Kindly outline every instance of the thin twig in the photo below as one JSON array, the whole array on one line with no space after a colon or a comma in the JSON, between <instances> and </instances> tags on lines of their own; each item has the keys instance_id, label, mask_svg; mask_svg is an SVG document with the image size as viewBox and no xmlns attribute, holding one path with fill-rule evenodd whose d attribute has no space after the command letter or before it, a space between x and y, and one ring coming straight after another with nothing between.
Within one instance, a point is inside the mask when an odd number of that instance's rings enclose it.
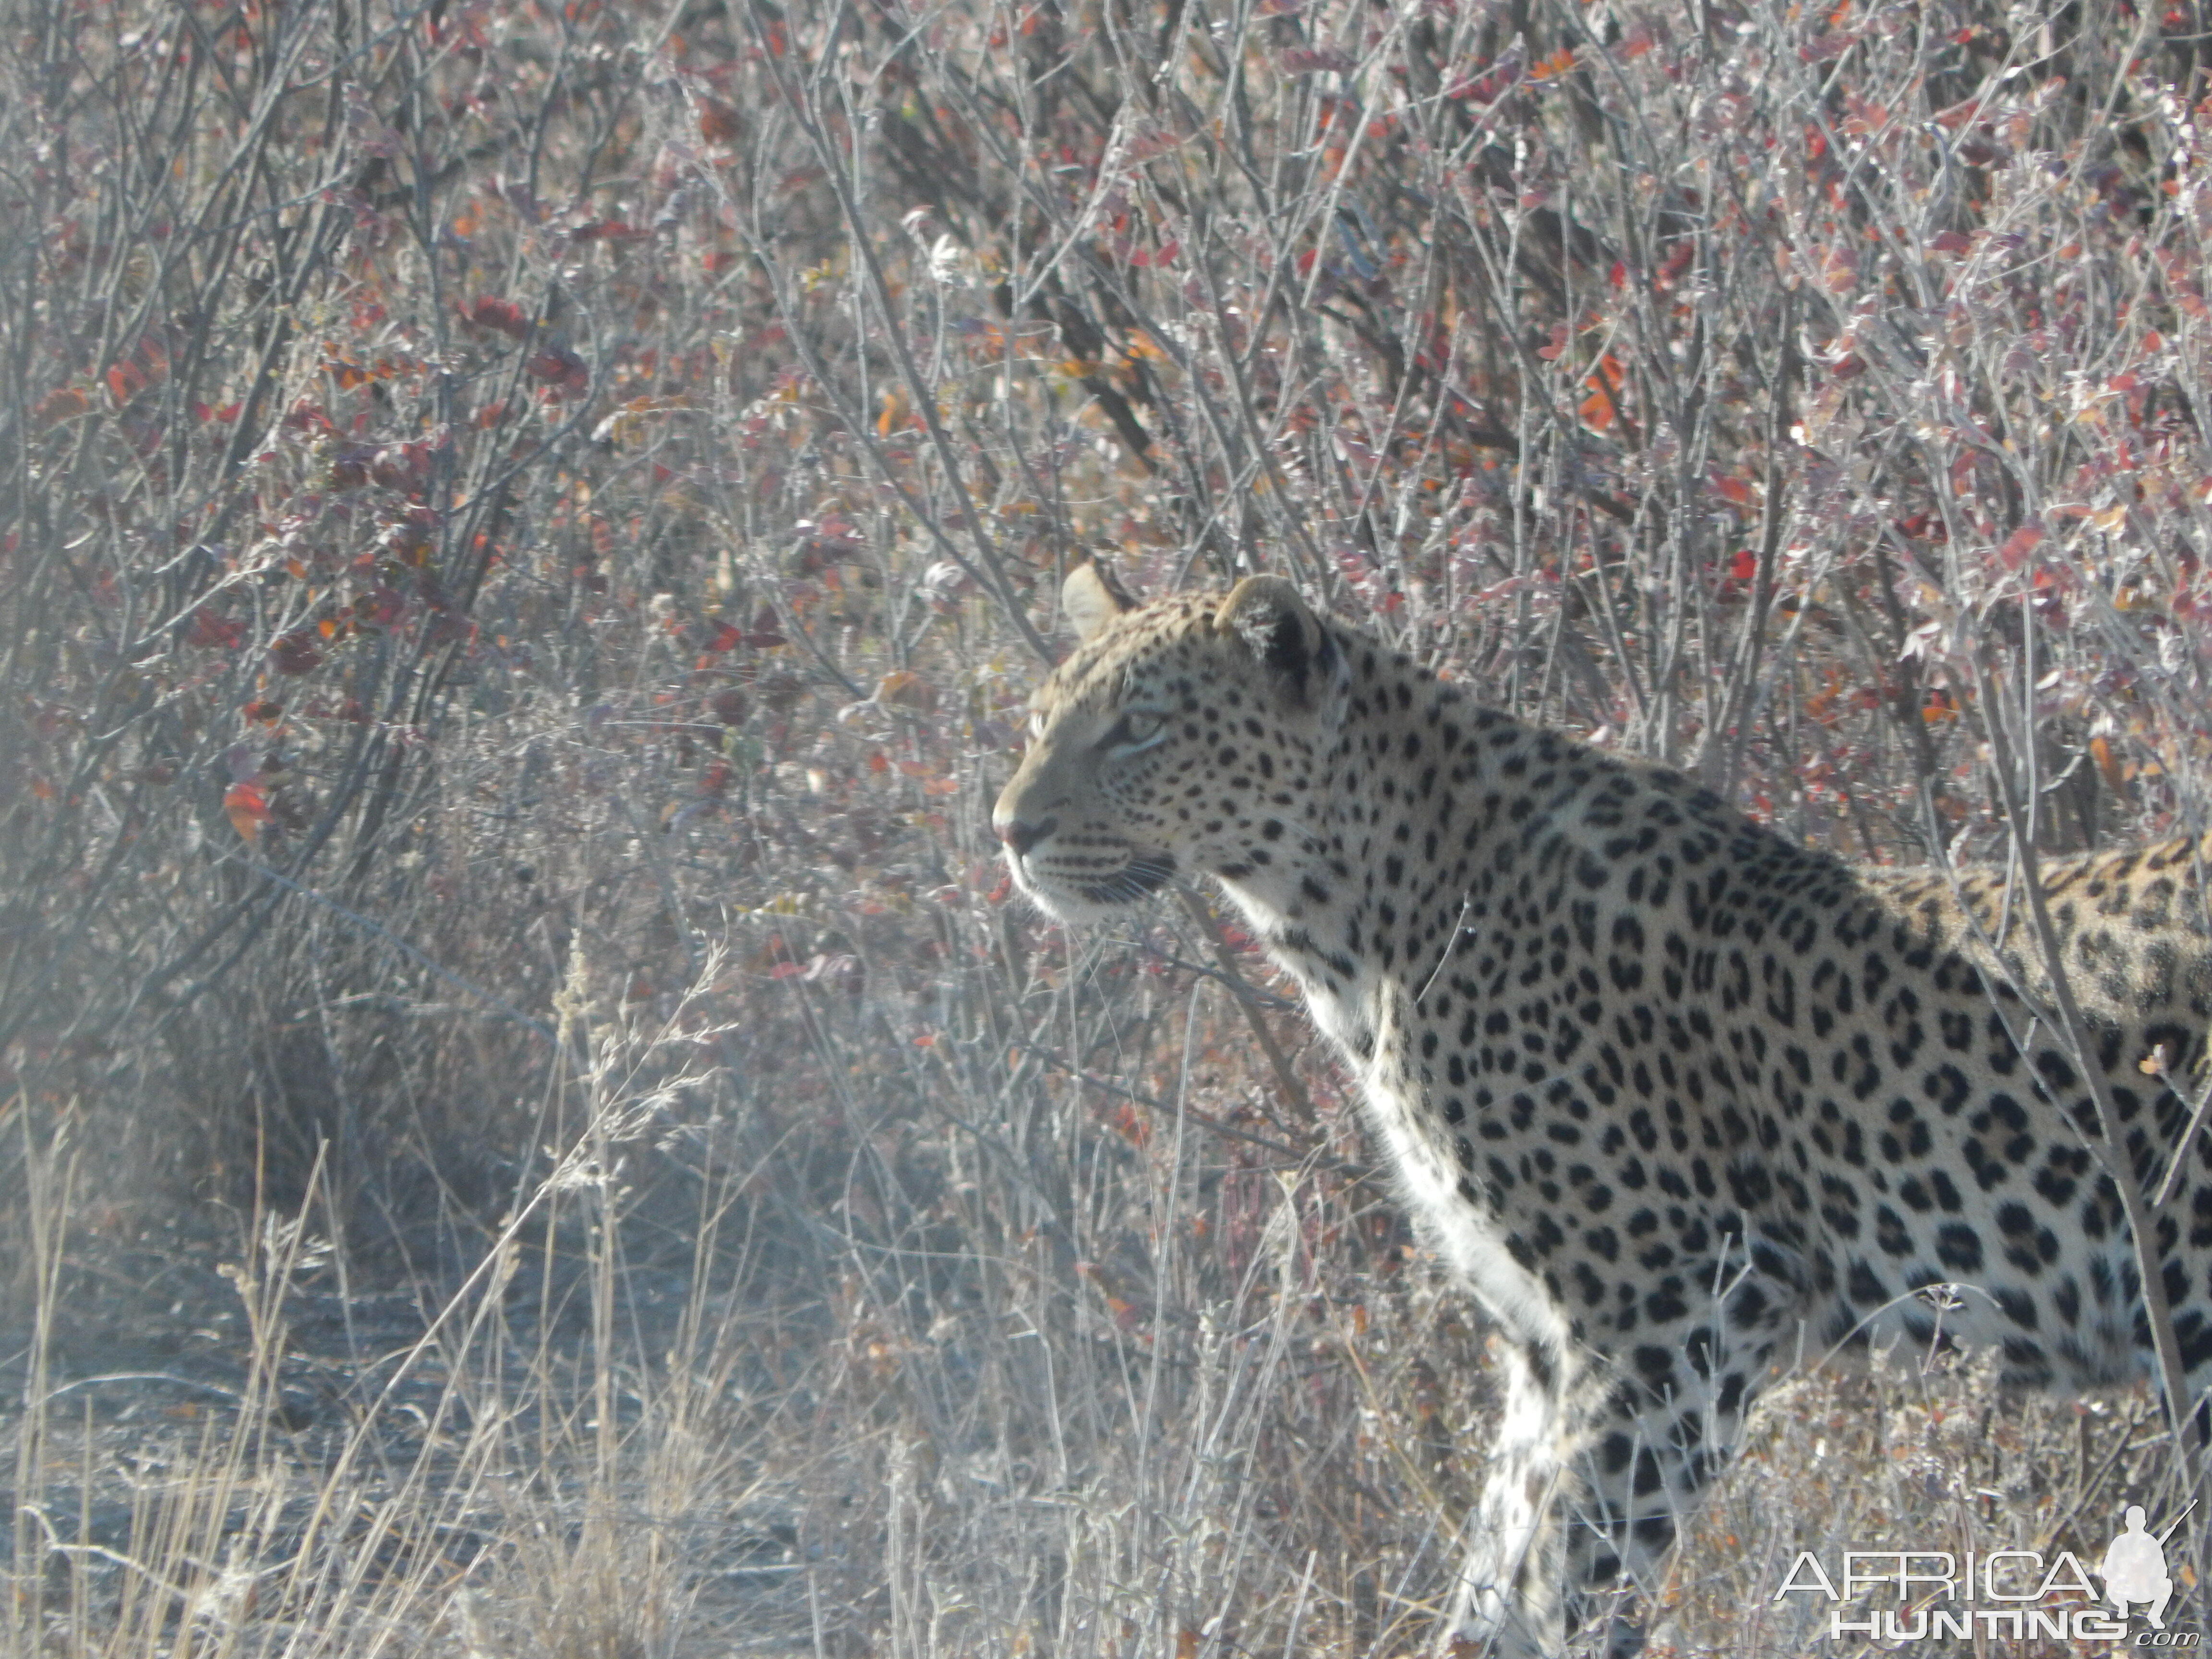
<instances>
[{"instance_id":1,"label":"thin twig","mask_svg":"<svg viewBox=\"0 0 2212 1659\"><path fill-rule=\"evenodd\" d=\"M1236 964L1235 957L1217 922L1199 896L1187 885L1178 884L1177 891L1182 905L1212 946L1225 982L1237 1000L1270 1065L1286 1102L1295 1109L1302 1121L1311 1122L1315 1112L1310 1094L1297 1079L1289 1060L1266 1022L1256 996Z\"/></svg>"}]
</instances>

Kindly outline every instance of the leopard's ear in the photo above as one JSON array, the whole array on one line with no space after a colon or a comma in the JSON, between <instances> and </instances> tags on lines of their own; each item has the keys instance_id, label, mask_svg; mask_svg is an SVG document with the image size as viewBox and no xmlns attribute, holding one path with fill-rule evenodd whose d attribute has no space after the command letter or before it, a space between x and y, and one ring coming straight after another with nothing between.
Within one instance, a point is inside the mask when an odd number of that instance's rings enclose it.
<instances>
[{"instance_id":1,"label":"leopard's ear","mask_svg":"<svg viewBox=\"0 0 2212 1659\"><path fill-rule=\"evenodd\" d=\"M1080 641L1088 642L1114 617L1137 607L1138 602L1103 564L1094 558L1076 568L1065 578L1060 596L1062 611Z\"/></svg>"},{"instance_id":2,"label":"leopard's ear","mask_svg":"<svg viewBox=\"0 0 2212 1659\"><path fill-rule=\"evenodd\" d=\"M1280 575L1263 574L1243 578L1224 599L1212 621L1217 633L1237 636L1294 704L1310 706L1317 672L1325 682L1334 651L1328 635L1296 587Z\"/></svg>"}]
</instances>

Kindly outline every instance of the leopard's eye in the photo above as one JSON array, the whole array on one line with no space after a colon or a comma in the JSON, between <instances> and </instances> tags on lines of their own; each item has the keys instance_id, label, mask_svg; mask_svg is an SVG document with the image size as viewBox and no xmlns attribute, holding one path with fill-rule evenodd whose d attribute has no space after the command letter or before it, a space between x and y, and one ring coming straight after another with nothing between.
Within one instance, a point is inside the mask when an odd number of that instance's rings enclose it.
<instances>
[{"instance_id":1,"label":"leopard's eye","mask_svg":"<svg viewBox=\"0 0 2212 1659\"><path fill-rule=\"evenodd\" d=\"M1166 734L1166 716L1157 710L1132 710L1125 713L1101 741L1100 747L1118 755L1129 755L1151 747Z\"/></svg>"},{"instance_id":2,"label":"leopard's eye","mask_svg":"<svg viewBox=\"0 0 2212 1659\"><path fill-rule=\"evenodd\" d=\"M1033 709L1028 716L1027 727L1031 740L1041 740L1044 735L1047 721L1042 709Z\"/></svg>"}]
</instances>

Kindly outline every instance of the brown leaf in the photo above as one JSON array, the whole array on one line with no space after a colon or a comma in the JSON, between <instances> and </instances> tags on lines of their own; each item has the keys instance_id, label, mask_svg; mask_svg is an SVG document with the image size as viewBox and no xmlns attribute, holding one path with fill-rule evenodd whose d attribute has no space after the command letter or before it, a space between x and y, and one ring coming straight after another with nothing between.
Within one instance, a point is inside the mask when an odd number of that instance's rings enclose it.
<instances>
[{"instance_id":1,"label":"brown leaf","mask_svg":"<svg viewBox=\"0 0 2212 1659\"><path fill-rule=\"evenodd\" d=\"M881 705L908 708L919 713L929 713L937 707L938 695L934 688L915 672L902 670L884 677L877 688L875 701Z\"/></svg>"},{"instance_id":2,"label":"brown leaf","mask_svg":"<svg viewBox=\"0 0 2212 1659\"><path fill-rule=\"evenodd\" d=\"M42 428L52 426L88 411L91 401L82 390L76 387L64 387L47 395L33 406L32 413L33 423Z\"/></svg>"},{"instance_id":3,"label":"brown leaf","mask_svg":"<svg viewBox=\"0 0 2212 1659\"><path fill-rule=\"evenodd\" d=\"M702 137L710 143L725 144L734 142L743 130L740 116L735 106L721 100L711 97L702 97L699 101L699 128Z\"/></svg>"},{"instance_id":4,"label":"brown leaf","mask_svg":"<svg viewBox=\"0 0 2212 1659\"><path fill-rule=\"evenodd\" d=\"M2100 736L2093 738L2088 746L2093 758L2103 779L2115 793L2124 793L2126 783L2125 775L2115 757L2106 739Z\"/></svg>"},{"instance_id":5,"label":"brown leaf","mask_svg":"<svg viewBox=\"0 0 2212 1659\"><path fill-rule=\"evenodd\" d=\"M272 664L280 674L299 675L309 672L321 662L322 655L313 630L302 630L281 636L270 648Z\"/></svg>"}]
</instances>

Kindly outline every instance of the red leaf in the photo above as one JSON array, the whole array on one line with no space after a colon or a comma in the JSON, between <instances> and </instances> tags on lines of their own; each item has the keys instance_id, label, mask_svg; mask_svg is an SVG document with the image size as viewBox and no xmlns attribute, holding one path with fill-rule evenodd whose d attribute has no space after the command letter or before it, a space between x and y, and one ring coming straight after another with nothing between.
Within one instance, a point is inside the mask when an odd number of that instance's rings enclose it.
<instances>
[{"instance_id":1,"label":"red leaf","mask_svg":"<svg viewBox=\"0 0 2212 1659\"><path fill-rule=\"evenodd\" d=\"M202 607L193 613L185 630L185 643L201 648L234 648L241 643L244 635L243 625Z\"/></svg>"},{"instance_id":2,"label":"red leaf","mask_svg":"<svg viewBox=\"0 0 2212 1659\"><path fill-rule=\"evenodd\" d=\"M404 494L416 494L428 481L430 466L429 446L420 442L388 445L375 452L368 465L369 476L380 486Z\"/></svg>"},{"instance_id":3,"label":"red leaf","mask_svg":"<svg viewBox=\"0 0 2212 1659\"><path fill-rule=\"evenodd\" d=\"M287 431L321 434L331 434L334 429L325 412L308 399L303 398L296 401L283 419L282 425Z\"/></svg>"},{"instance_id":4,"label":"red leaf","mask_svg":"<svg viewBox=\"0 0 2212 1659\"><path fill-rule=\"evenodd\" d=\"M749 633L744 637L744 644L758 648L768 648L783 645L787 642L781 629L776 614L771 607L763 606L757 613Z\"/></svg>"},{"instance_id":5,"label":"red leaf","mask_svg":"<svg viewBox=\"0 0 2212 1659\"><path fill-rule=\"evenodd\" d=\"M386 587L379 587L362 594L354 601L353 614L356 627L386 628L398 619L404 605L403 596L395 590Z\"/></svg>"},{"instance_id":6,"label":"red leaf","mask_svg":"<svg viewBox=\"0 0 2212 1659\"><path fill-rule=\"evenodd\" d=\"M460 313L464 319L477 326L495 330L519 341L526 337L531 331L531 321L520 307L510 301L491 296L481 296Z\"/></svg>"},{"instance_id":7,"label":"red leaf","mask_svg":"<svg viewBox=\"0 0 2212 1659\"><path fill-rule=\"evenodd\" d=\"M550 385L563 393L580 393L589 389L588 370L580 357L565 347L548 346L528 358L523 365L526 373Z\"/></svg>"},{"instance_id":8,"label":"red leaf","mask_svg":"<svg viewBox=\"0 0 2212 1659\"><path fill-rule=\"evenodd\" d=\"M322 654L313 630L301 630L280 637L271 647L270 654L274 666L280 674L301 675L310 672L322 661Z\"/></svg>"},{"instance_id":9,"label":"red leaf","mask_svg":"<svg viewBox=\"0 0 2212 1659\"><path fill-rule=\"evenodd\" d=\"M2038 526L2027 526L2016 530L1998 550L1998 556L2008 569L2018 569L2043 538L2043 532Z\"/></svg>"},{"instance_id":10,"label":"red leaf","mask_svg":"<svg viewBox=\"0 0 2212 1659\"><path fill-rule=\"evenodd\" d=\"M262 824L270 821L272 816L264 788L258 783L249 781L234 784L225 793L222 807L236 834L250 843L256 841Z\"/></svg>"}]
</instances>

